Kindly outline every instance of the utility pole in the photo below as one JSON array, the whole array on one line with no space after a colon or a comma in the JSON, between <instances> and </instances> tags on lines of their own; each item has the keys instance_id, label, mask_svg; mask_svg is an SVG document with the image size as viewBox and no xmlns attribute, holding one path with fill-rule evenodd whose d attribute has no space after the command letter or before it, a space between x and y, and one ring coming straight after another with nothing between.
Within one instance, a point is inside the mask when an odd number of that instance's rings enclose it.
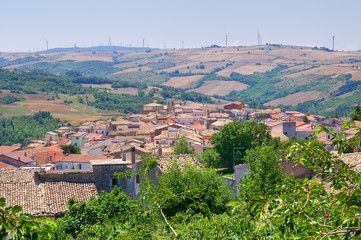
<instances>
[{"instance_id":1,"label":"utility pole","mask_svg":"<svg viewBox=\"0 0 361 240\"><path fill-rule=\"evenodd\" d=\"M259 28L258 30L258 36L257 34L258 43L258 47L260 50L260 47L262 43L261 44L262 39L261 41L261 36L259 32Z\"/></svg>"}]
</instances>

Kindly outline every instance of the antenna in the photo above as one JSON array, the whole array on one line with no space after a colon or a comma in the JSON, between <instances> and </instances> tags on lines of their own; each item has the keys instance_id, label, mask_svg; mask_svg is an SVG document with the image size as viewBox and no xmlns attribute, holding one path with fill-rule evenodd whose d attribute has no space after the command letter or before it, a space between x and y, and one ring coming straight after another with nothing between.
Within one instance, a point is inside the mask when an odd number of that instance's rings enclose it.
<instances>
[{"instance_id":1,"label":"antenna","mask_svg":"<svg viewBox=\"0 0 361 240\"><path fill-rule=\"evenodd\" d=\"M335 50L334 47L335 40L335 36L332 36L333 44L333 50L332 48L333 52Z\"/></svg>"},{"instance_id":2,"label":"antenna","mask_svg":"<svg viewBox=\"0 0 361 240\"><path fill-rule=\"evenodd\" d=\"M260 47L262 43L262 38L259 32L259 28L258 31L258 36L257 34L258 43L258 47L260 50Z\"/></svg>"},{"instance_id":3,"label":"antenna","mask_svg":"<svg viewBox=\"0 0 361 240\"><path fill-rule=\"evenodd\" d=\"M226 49L228 46L228 35L226 33Z\"/></svg>"}]
</instances>

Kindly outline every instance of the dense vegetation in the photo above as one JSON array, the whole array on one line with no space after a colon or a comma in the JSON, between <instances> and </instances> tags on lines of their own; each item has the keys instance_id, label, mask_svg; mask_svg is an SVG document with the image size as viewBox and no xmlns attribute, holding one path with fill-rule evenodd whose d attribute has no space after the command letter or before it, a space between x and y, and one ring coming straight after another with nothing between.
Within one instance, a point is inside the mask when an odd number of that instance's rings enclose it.
<instances>
[{"instance_id":1,"label":"dense vegetation","mask_svg":"<svg viewBox=\"0 0 361 240\"><path fill-rule=\"evenodd\" d=\"M0 145L11 145L19 143L26 145L30 143L31 140L38 139L42 139L47 131L52 131L59 127L60 121L61 120L55 119L51 116L49 112L40 112L35 114L32 116L24 116L8 118L4 118L0 119Z\"/></svg>"},{"instance_id":2,"label":"dense vegetation","mask_svg":"<svg viewBox=\"0 0 361 240\"><path fill-rule=\"evenodd\" d=\"M89 76L85 76L76 71L68 70L65 75L56 75L34 69L29 72L13 71L0 69L0 89L6 89L17 93L32 94L40 92L53 93L56 95L60 93L72 95L93 94L95 101L86 101L85 103L100 109L118 111L124 113L137 113L143 110L143 105L154 101L154 93L157 92L165 98L174 98L178 100L184 100L209 103L213 102L208 96L198 93L193 92L189 93L181 89L177 89L160 85L159 88L162 90L152 90L146 93L147 84L125 81L113 80L99 77ZM94 84L112 84L113 88L134 87L138 89L138 95L121 94L113 94L106 91L82 86L81 83ZM5 97L4 102L10 103L10 99L15 101L15 97Z\"/></svg>"},{"instance_id":3,"label":"dense vegetation","mask_svg":"<svg viewBox=\"0 0 361 240\"><path fill-rule=\"evenodd\" d=\"M19 102L24 101L26 100L23 98L17 97L13 95L9 94L4 95L6 96L0 98L0 104L11 104L15 102Z\"/></svg>"}]
</instances>

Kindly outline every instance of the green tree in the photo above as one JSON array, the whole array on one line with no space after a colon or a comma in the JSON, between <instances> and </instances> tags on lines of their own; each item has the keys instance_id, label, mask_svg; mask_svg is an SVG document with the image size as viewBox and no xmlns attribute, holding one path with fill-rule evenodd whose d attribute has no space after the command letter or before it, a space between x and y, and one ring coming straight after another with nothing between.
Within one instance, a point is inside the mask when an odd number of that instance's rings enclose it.
<instances>
[{"instance_id":1,"label":"green tree","mask_svg":"<svg viewBox=\"0 0 361 240\"><path fill-rule=\"evenodd\" d=\"M230 200L230 190L224 183L221 175L217 174L215 170L200 168L192 166L186 166L182 169L178 164L173 164L167 171L162 174L159 180L159 184L156 188L156 196L160 197L160 199L167 200L163 206L164 213L168 216L173 216L177 213L188 212L192 214L199 213L208 215L224 213L227 209L227 204ZM165 198L163 194L164 188L168 192Z\"/></svg>"},{"instance_id":2,"label":"green tree","mask_svg":"<svg viewBox=\"0 0 361 240\"><path fill-rule=\"evenodd\" d=\"M187 141L184 137L181 137L176 143L174 148L174 152L176 155L183 154L193 154L194 152L194 146L190 147Z\"/></svg>"},{"instance_id":3,"label":"green tree","mask_svg":"<svg viewBox=\"0 0 361 240\"><path fill-rule=\"evenodd\" d=\"M304 116L303 121L304 122L308 124L309 122L309 118L308 120L307 116Z\"/></svg>"},{"instance_id":4,"label":"green tree","mask_svg":"<svg viewBox=\"0 0 361 240\"><path fill-rule=\"evenodd\" d=\"M55 223L46 218L35 219L33 215L21 213L22 207L17 205L13 206L7 206L4 197L0 197L0 238L3 239L17 239L54 239L55 235L56 225Z\"/></svg>"},{"instance_id":5,"label":"green tree","mask_svg":"<svg viewBox=\"0 0 361 240\"><path fill-rule=\"evenodd\" d=\"M136 203L127 196L127 194L116 187L111 193L102 192L98 198L92 198L88 203L84 202L80 202L71 197L68 201L68 210L64 216L64 217L57 220L58 228L56 234L58 239L67 239L70 237L77 238L84 230L88 234L87 239L92 239L92 231L88 231L90 226L98 225L98 226L108 222L112 224L119 223L124 223L128 221L136 208Z\"/></svg>"},{"instance_id":6,"label":"green tree","mask_svg":"<svg viewBox=\"0 0 361 240\"><path fill-rule=\"evenodd\" d=\"M235 164L241 163L241 160L245 153L247 149L253 148L267 142L271 140L270 130L266 125L261 123L257 123L253 121L237 122L236 121L224 125L219 132L212 135L211 142L214 146L215 150L219 153L221 157L223 162L222 166L227 167L232 170L233 166L233 152L235 152L236 159L235 160ZM241 149L234 149L236 148L243 148Z\"/></svg>"},{"instance_id":7,"label":"green tree","mask_svg":"<svg viewBox=\"0 0 361 240\"><path fill-rule=\"evenodd\" d=\"M80 149L80 148L75 146L72 144L68 145L65 145L61 146L62 151L63 149L63 154L68 154L66 153L73 154L81 154Z\"/></svg>"},{"instance_id":8,"label":"green tree","mask_svg":"<svg viewBox=\"0 0 361 240\"><path fill-rule=\"evenodd\" d=\"M200 156L200 160L205 167L209 167L218 168L222 166L222 161L220 155L216 150L212 148L213 149L206 149Z\"/></svg>"},{"instance_id":9,"label":"green tree","mask_svg":"<svg viewBox=\"0 0 361 240\"><path fill-rule=\"evenodd\" d=\"M356 120L361 121L361 108L360 103L358 104L354 107L354 109L351 113L351 117L354 122Z\"/></svg>"},{"instance_id":10,"label":"green tree","mask_svg":"<svg viewBox=\"0 0 361 240\"><path fill-rule=\"evenodd\" d=\"M238 186L240 199L247 201L252 199L252 197L259 195L265 196L269 195L273 193L275 188L282 180L282 171L278 162L280 158L280 153L270 146L262 146L247 150L245 157L245 160L249 168L249 171L244 178L240 181Z\"/></svg>"}]
</instances>

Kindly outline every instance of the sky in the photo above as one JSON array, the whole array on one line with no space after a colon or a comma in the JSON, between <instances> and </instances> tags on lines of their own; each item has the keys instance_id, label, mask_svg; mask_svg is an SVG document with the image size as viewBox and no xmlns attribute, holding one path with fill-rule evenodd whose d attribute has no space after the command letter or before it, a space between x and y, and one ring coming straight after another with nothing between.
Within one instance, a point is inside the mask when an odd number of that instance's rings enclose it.
<instances>
[{"instance_id":1,"label":"sky","mask_svg":"<svg viewBox=\"0 0 361 240\"><path fill-rule=\"evenodd\" d=\"M220 1L210 0L71 0L0 0L0 51L38 51L45 50L47 40L49 48L64 47L86 47L103 45L109 45L109 37L112 45L123 46L141 47L144 38L145 47L162 48L196 48L209 46L213 44L225 45L228 34L228 46L245 46L257 44L257 35L258 29L264 43L273 43L291 45L327 47L332 49L332 36L335 36L335 50L344 51L361 50L361 19L360 14L361 0L269 0L224 0Z\"/></svg>"}]
</instances>

